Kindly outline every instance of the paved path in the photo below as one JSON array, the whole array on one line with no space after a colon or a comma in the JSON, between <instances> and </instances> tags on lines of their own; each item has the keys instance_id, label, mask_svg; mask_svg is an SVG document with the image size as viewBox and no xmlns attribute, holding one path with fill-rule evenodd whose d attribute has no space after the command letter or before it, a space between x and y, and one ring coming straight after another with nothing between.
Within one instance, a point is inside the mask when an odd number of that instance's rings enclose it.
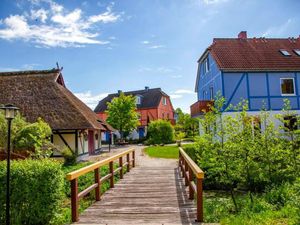
<instances>
[{"instance_id":1,"label":"paved path","mask_svg":"<svg viewBox=\"0 0 300 225\"><path fill-rule=\"evenodd\" d=\"M183 181L178 172L176 160L150 158L144 155L140 146L135 146L136 150L136 167L132 169L129 173L125 174L124 178L115 185L115 188L108 190L102 197L101 201L97 202L83 212L80 216L80 221L74 224L89 224L94 225L98 224L117 225L146 225L193 224L200 224L194 222L196 217L196 211L194 202L189 199Z\"/></svg>"}]
</instances>

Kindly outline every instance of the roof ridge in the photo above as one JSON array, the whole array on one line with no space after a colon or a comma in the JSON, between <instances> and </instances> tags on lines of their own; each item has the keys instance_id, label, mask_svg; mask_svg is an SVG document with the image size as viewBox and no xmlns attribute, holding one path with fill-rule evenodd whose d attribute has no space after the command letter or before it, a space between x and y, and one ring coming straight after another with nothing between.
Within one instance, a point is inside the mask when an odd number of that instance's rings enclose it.
<instances>
[{"instance_id":1,"label":"roof ridge","mask_svg":"<svg viewBox=\"0 0 300 225\"><path fill-rule=\"evenodd\" d=\"M34 75L41 74L58 73L62 71L59 69L52 68L54 69L44 70L30 70L16 71L12 71L0 72L0 76L13 75Z\"/></svg>"}]
</instances>

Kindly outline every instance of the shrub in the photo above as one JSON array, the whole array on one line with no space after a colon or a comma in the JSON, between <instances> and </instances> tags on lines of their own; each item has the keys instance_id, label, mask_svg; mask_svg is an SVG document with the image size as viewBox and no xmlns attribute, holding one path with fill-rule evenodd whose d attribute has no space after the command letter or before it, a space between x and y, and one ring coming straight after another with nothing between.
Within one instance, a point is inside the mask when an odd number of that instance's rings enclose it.
<instances>
[{"instance_id":1,"label":"shrub","mask_svg":"<svg viewBox=\"0 0 300 225\"><path fill-rule=\"evenodd\" d=\"M64 164L67 165L75 165L77 161L77 155L72 151L68 148L67 147L65 148L61 151L61 153L64 158Z\"/></svg>"},{"instance_id":2,"label":"shrub","mask_svg":"<svg viewBox=\"0 0 300 225\"><path fill-rule=\"evenodd\" d=\"M149 125L148 130L149 144L165 144L174 142L174 129L169 121L161 120L155 120L157 121L152 121Z\"/></svg>"},{"instance_id":3,"label":"shrub","mask_svg":"<svg viewBox=\"0 0 300 225\"><path fill-rule=\"evenodd\" d=\"M64 176L59 163L48 159L41 160L35 160L13 161L11 168L11 224L18 225L23 225L31 224L29 225L42 224L49 224L51 220L55 218L56 213L60 206L63 195L63 190ZM5 162L0 162L0 182L1 186L0 193L0 208L5 209L6 189L2 187L6 187L6 166ZM5 210L0 210L0 224L4 224L5 218Z\"/></svg>"}]
</instances>

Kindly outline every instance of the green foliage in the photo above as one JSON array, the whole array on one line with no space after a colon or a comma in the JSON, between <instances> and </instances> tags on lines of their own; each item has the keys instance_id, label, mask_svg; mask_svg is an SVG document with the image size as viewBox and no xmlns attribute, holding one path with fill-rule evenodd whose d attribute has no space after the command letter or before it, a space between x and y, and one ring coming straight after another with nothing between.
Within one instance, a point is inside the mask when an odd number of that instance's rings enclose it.
<instances>
[{"instance_id":1,"label":"green foliage","mask_svg":"<svg viewBox=\"0 0 300 225\"><path fill-rule=\"evenodd\" d=\"M107 113L108 115L107 122L111 125L116 129L120 131L121 135L122 139L123 137L124 132L130 132L136 128L139 124L138 114L136 111L136 99L135 97L130 95L126 96L122 92L119 97L114 98L111 102L108 103Z\"/></svg>"},{"instance_id":2,"label":"green foliage","mask_svg":"<svg viewBox=\"0 0 300 225\"><path fill-rule=\"evenodd\" d=\"M185 133L185 137L191 136L193 137L197 134L198 130L198 119L194 118L191 118L190 114L188 113L183 113L183 111L179 108L178 108L175 110L175 114L176 112L178 118L175 126L174 126L176 133L181 132Z\"/></svg>"},{"instance_id":3,"label":"green foliage","mask_svg":"<svg viewBox=\"0 0 300 225\"><path fill-rule=\"evenodd\" d=\"M29 123L18 113L12 121L11 138L13 146L13 151L27 151L31 153L32 157L37 158L49 157L52 153L52 149L55 148L51 143L49 139L52 133L50 126L40 118L35 123ZM0 112L0 148L6 148L7 142L7 122L2 112Z\"/></svg>"},{"instance_id":4,"label":"green foliage","mask_svg":"<svg viewBox=\"0 0 300 225\"><path fill-rule=\"evenodd\" d=\"M205 172L205 178L204 187L207 189L216 189L228 191L231 198L230 207L226 209L222 207L220 215L223 213L232 213L233 216L220 216L223 220L224 224L276 224L283 218L284 224L296 224L296 216L291 220L287 219L287 211L290 210L293 216L299 214L299 205L288 196L292 196L299 201L299 191L295 191L295 187L300 182L296 180L299 176L300 154L300 149L299 145L300 141L299 132L292 123L290 119L297 114L291 110L288 100L285 100L282 112L275 117L264 109L262 109L259 115L254 116L248 113L248 101L242 101L236 106L229 106L229 109L234 109L236 112L230 115L222 112L229 110L224 108L226 100L218 94L211 112L207 112L200 120L202 130L202 134L197 140L194 148L187 150L188 154L192 157ZM237 191L245 193L242 203L237 193ZM279 127L275 126L274 119L278 119L281 123ZM217 216L219 212L214 212Z\"/></svg>"},{"instance_id":5,"label":"green foliage","mask_svg":"<svg viewBox=\"0 0 300 225\"><path fill-rule=\"evenodd\" d=\"M17 132L13 142L16 149L23 150L30 150L33 152L33 156L38 158L43 157L48 157L52 154L51 147L51 143L49 139L49 138L52 133L50 126L40 118L35 123L29 124L23 127Z\"/></svg>"},{"instance_id":6,"label":"green foliage","mask_svg":"<svg viewBox=\"0 0 300 225\"><path fill-rule=\"evenodd\" d=\"M0 149L3 148L5 148L7 143L7 134L8 130L7 125L7 121L5 118L4 114L1 109L0 112ZM23 128L29 124L25 120L20 114L21 113L17 113L17 114L13 121L12 122L11 135L11 139L14 140L17 133Z\"/></svg>"},{"instance_id":7,"label":"green foliage","mask_svg":"<svg viewBox=\"0 0 300 225\"><path fill-rule=\"evenodd\" d=\"M71 150L67 147L65 147L61 152L61 153L64 158L64 165L75 165L77 162L77 155Z\"/></svg>"},{"instance_id":8,"label":"green foliage","mask_svg":"<svg viewBox=\"0 0 300 225\"><path fill-rule=\"evenodd\" d=\"M13 161L11 167L11 217L12 221L11 224L18 225L28 224L32 225L37 224L49 224L56 216L57 211L61 205L63 189L63 181L64 179L60 164L52 160L46 159L41 160L33 160ZM6 166L5 162L0 162L0 181L1 185L0 192L0 208L5 209L5 197L6 193L4 188L6 184ZM4 224L5 218L5 210L0 210L0 224Z\"/></svg>"},{"instance_id":9,"label":"green foliage","mask_svg":"<svg viewBox=\"0 0 300 225\"><path fill-rule=\"evenodd\" d=\"M170 122L169 121L161 120L157 120L155 121L151 121L148 128L148 133L149 141L148 139L149 144L165 144L174 142L174 129Z\"/></svg>"}]
</instances>

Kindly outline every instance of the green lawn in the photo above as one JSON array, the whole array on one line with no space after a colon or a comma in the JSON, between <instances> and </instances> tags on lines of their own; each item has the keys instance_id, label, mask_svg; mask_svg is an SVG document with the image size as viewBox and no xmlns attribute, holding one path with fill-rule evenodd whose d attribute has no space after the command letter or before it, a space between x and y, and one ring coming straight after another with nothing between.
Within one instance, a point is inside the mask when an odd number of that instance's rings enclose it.
<instances>
[{"instance_id":1,"label":"green lawn","mask_svg":"<svg viewBox=\"0 0 300 225\"><path fill-rule=\"evenodd\" d=\"M153 146L145 148L144 151L148 156L158 158L176 159L178 159L179 153L179 147L174 145L175 146ZM194 144L186 144L182 146L185 147L187 147L192 145Z\"/></svg>"},{"instance_id":2,"label":"green lawn","mask_svg":"<svg viewBox=\"0 0 300 225\"><path fill-rule=\"evenodd\" d=\"M145 148L145 153L151 157L160 158L178 159L179 149L177 146L153 146Z\"/></svg>"}]
</instances>

